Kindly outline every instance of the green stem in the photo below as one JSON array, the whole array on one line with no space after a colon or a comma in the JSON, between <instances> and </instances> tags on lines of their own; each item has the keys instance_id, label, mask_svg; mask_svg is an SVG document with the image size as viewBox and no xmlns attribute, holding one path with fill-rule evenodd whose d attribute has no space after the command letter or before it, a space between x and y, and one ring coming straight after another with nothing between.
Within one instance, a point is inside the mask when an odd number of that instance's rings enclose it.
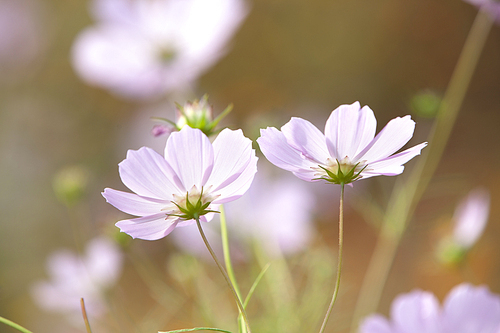
<instances>
[{"instance_id":1,"label":"green stem","mask_svg":"<svg viewBox=\"0 0 500 333\"><path fill-rule=\"evenodd\" d=\"M452 76L438 113L429 141L429 146L423 152L407 181L398 181L392 194L372 257L363 281L354 313L351 328L352 333L356 332L358 321L365 316L376 311L399 244L417 205L426 189L438 165L449 138L456 119L493 22L489 13L480 10L472 26Z\"/></svg>"},{"instance_id":2,"label":"green stem","mask_svg":"<svg viewBox=\"0 0 500 333\"><path fill-rule=\"evenodd\" d=\"M15 329L16 329L21 332L26 333L32 333L32 332L25 328L7 319L0 316L0 322L5 324Z\"/></svg>"},{"instance_id":3,"label":"green stem","mask_svg":"<svg viewBox=\"0 0 500 333\"><path fill-rule=\"evenodd\" d=\"M343 219L344 189L344 183L340 183L341 189L340 204L339 215L339 243L338 258L338 262L336 282L334 290L331 301L319 332L322 333L325 331L327 323L331 313L338 294L340 284L341 274L342 261L343 247Z\"/></svg>"},{"instance_id":4,"label":"green stem","mask_svg":"<svg viewBox=\"0 0 500 333\"><path fill-rule=\"evenodd\" d=\"M234 287L231 282L226 272L221 264L212 248L209 243L204 233L200 222L199 217L195 217L198 229L207 248L215 262L225 279L230 289L237 304L239 310L246 324L247 329L248 333L252 333L251 332L246 312Z\"/></svg>"},{"instance_id":5,"label":"green stem","mask_svg":"<svg viewBox=\"0 0 500 333\"><path fill-rule=\"evenodd\" d=\"M226 220L225 211L222 204L220 207L220 219L221 233L223 252L225 265L228 276L231 282L241 303L242 298L236 278L234 272L231 261L229 244L229 240ZM240 333L246 333L245 323L243 319L241 311L240 310L238 317L238 321L239 329ZM245 305L242 306L245 308Z\"/></svg>"},{"instance_id":6,"label":"green stem","mask_svg":"<svg viewBox=\"0 0 500 333\"><path fill-rule=\"evenodd\" d=\"M158 332L159 333L177 333L184 332L203 331L214 331L228 333L232 333L232 332L225 330L216 328L204 327L196 327L198 328L186 329L174 330L170 331Z\"/></svg>"}]
</instances>

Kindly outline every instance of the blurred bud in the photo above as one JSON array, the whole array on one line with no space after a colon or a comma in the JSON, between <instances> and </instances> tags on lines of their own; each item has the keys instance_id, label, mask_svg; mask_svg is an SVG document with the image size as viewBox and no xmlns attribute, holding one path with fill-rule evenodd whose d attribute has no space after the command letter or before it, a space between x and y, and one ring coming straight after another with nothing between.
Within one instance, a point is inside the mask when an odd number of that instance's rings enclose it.
<instances>
[{"instance_id":1,"label":"blurred bud","mask_svg":"<svg viewBox=\"0 0 500 333\"><path fill-rule=\"evenodd\" d=\"M153 119L168 122L171 126L157 125L153 128L152 132L153 136L159 136L167 133L169 134L173 131L179 131L186 125L192 128L199 128L205 135L210 136L218 133L220 131L215 129L219 122L228 114L232 111L232 105L229 105L217 118L213 119L213 110L212 106L208 104L208 95L205 94L200 100L195 100L192 102L185 103L184 106L177 104L177 118L176 122L163 118L155 118Z\"/></svg>"},{"instance_id":2,"label":"blurred bud","mask_svg":"<svg viewBox=\"0 0 500 333\"><path fill-rule=\"evenodd\" d=\"M440 261L447 264L456 264L462 261L467 253L480 237L484 231L488 219L490 202L489 194L485 189L480 188L472 191L459 204L456 209L452 220L454 224L453 233L441 241L438 247L438 251L437 256Z\"/></svg>"},{"instance_id":3,"label":"blurred bud","mask_svg":"<svg viewBox=\"0 0 500 333\"><path fill-rule=\"evenodd\" d=\"M419 92L413 96L410 102L410 106L414 114L420 117L427 118L434 118L438 111L442 100L440 96L436 93L432 91L428 90L424 90Z\"/></svg>"},{"instance_id":4,"label":"blurred bud","mask_svg":"<svg viewBox=\"0 0 500 333\"><path fill-rule=\"evenodd\" d=\"M60 201L67 206L73 206L81 200L85 193L89 180L89 173L87 169L81 166L70 166L60 170L54 177L52 183L55 194Z\"/></svg>"}]
</instances>

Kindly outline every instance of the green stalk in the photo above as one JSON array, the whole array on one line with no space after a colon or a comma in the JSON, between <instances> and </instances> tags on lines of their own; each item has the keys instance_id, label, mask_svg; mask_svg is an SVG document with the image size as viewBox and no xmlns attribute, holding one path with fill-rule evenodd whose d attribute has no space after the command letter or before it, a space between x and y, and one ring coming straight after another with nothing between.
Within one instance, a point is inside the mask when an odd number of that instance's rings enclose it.
<instances>
[{"instance_id":1,"label":"green stalk","mask_svg":"<svg viewBox=\"0 0 500 333\"><path fill-rule=\"evenodd\" d=\"M86 328L87 333L92 333L92 332L86 311L84 300L82 297L80 300L81 305L81 309L84 321Z\"/></svg>"},{"instance_id":2,"label":"green stalk","mask_svg":"<svg viewBox=\"0 0 500 333\"><path fill-rule=\"evenodd\" d=\"M246 312L234 287L226 272L221 264L212 248L209 243L204 233L198 216L195 216L196 224L197 222L198 229L207 248L215 262L225 279L230 289L237 304L238 308L240 312L243 317L248 333L252 333L251 332Z\"/></svg>"},{"instance_id":3,"label":"green stalk","mask_svg":"<svg viewBox=\"0 0 500 333\"><path fill-rule=\"evenodd\" d=\"M338 258L338 262L336 282L333 293L332 298L325 316L321 327L319 333L323 333L324 332L338 294L340 284L341 274L342 261L343 247L343 222L344 190L344 183L340 183L341 189L340 204L339 215L339 243Z\"/></svg>"},{"instance_id":4,"label":"green stalk","mask_svg":"<svg viewBox=\"0 0 500 333\"><path fill-rule=\"evenodd\" d=\"M16 323L13 322L7 319L0 316L0 322L5 324L15 329L16 329L21 332L26 333L32 333L32 332Z\"/></svg>"},{"instance_id":5,"label":"green stalk","mask_svg":"<svg viewBox=\"0 0 500 333\"><path fill-rule=\"evenodd\" d=\"M439 109L434 126L429 139L429 145L423 152L407 181L399 181L393 190L375 248L362 285L354 313L351 328L352 333L357 331L358 321L365 316L376 311L399 244L417 205L426 189L438 165L449 138L456 119L493 22L492 18L489 13L480 10L472 26Z\"/></svg>"}]
</instances>

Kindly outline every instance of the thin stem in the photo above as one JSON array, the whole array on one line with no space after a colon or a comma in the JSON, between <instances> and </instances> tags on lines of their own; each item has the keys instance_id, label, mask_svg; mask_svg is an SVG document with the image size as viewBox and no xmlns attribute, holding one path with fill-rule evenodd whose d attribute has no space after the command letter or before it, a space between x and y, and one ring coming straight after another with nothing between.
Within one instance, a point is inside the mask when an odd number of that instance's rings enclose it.
<instances>
[{"instance_id":1,"label":"thin stem","mask_svg":"<svg viewBox=\"0 0 500 333\"><path fill-rule=\"evenodd\" d=\"M84 300L82 297L80 300L82 314L86 328L87 333L92 333L92 332L88 318L85 306Z\"/></svg>"},{"instance_id":2,"label":"thin stem","mask_svg":"<svg viewBox=\"0 0 500 333\"><path fill-rule=\"evenodd\" d=\"M223 267L220 263L215 253L209 243L204 233L200 222L199 217L195 217L198 229L207 248L215 262L225 279L234 297L237 304L239 310L242 315L247 327L248 333L252 333L251 332L246 312L235 289L234 288L226 272Z\"/></svg>"},{"instance_id":3,"label":"thin stem","mask_svg":"<svg viewBox=\"0 0 500 333\"><path fill-rule=\"evenodd\" d=\"M0 316L0 322L5 324L15 329L16 329L21 332L26 333L32 333L32 332L16 323L13 322L7 319Z\"/></svg>"},{"instance_id":4,"label":"thin stem","mask_svg":"<svg viewBox=\"0 0 500 333\"><path fill-rule=\"evenodd\" d=\"M452 76L438 113L431 135L428 148L424 150L407 181L399 181L396 186L391 196L373 255L364 278L354 313L350 332L357 332L358 321L363 317L376 311L399 244L416 207L427 187L438 165L449 138L456 119L493 22L489 13L480 10L472 26Z\"/></svg>"},{"instance_id":5,"label":"thin stem","mask_svg":"<svg viewBox=\"0 0 500 333\"><path fill-rule=\"evenodd\" d=\"M225 265L228 276L234 288L240 302L242 302L242 297L235 276L231 261L229 244L229 240L226 219L225 211L223 205L221 205L219 211L220 209L220 219L221 233L223 252ZM240 333L246 333L245 324L243 320L241 310L238 316L238 321L239 329ZM243 307L245 308L245 304Z\"/></svg>"},{"instance_id":6,"label":"thin stem","mask_svg":"<svg viewBox=\"0 0 500 333\"><path fill-rule=\"evenodd\" d=\"M344 189L344 183L340 183L341 189L340 204L339 215L339 243L338 258L338 262L336 282L334 290L331 301L321 327L319 333L323 333L325 331L327 323L331 313L338 294L340 284L341 274L342 261L343 247L343 219Z\"/></svg>"},{"instance_id":7,"label":"thin stem","mask_svg":"<svg viewBox=\"0 0 500 333\"><path fill-rule=\"evenodd\" d=\"M203 331L214 331L228 333L232 333L232 332L225 330L216 328L204 327L196 327L198 328L186 329L174 330L170 331L158 332L159 333L179 333L184 332Z\"/></svg>"}]
</instances>

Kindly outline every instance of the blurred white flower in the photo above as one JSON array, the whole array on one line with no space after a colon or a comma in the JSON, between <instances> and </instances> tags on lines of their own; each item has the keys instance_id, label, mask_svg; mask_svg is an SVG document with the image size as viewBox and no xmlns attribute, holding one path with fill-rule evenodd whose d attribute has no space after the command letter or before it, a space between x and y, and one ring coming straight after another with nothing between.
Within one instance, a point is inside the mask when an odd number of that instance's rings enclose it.
<instances>
[{"instance_id":1,"label":"blurred white flower","mask_svg":"<svg viewBox=\"0 0 500 333\"><path fill-rule=\"evenodd\" d=\"M441 262L447 264L456 264L462 262L470 248L474 245L483 233L487 223L489 213L490 199L489 193L485 189L477 188L469 193L458 205L452 219L454 226L453 231L451 235L442 239L438 246L436 255Z\"/></svg>"},{"instance_id":2,"label":"blurred white flower","mask_svg":"<svg viewBox=\"0 0 500 333\"><path fill-rule=\"evenodd\" d=\"M168 92L187 88L204 72L214 64L226 51L226 45L247 14L247 8L243 0L94 0L91 11L97 22L95 26L85 29L77 38L73 46L72 55L73 65L77 73L89 84L106 88L119 95L132 98L145 98L154 97Z\"/></svg>"},{"instance_id":3,"label":"blurred white flower","mask_svg":"<svg viewBox=\"0 0 500 333\"><path fill-rule=\"evenodd\" d=\"M42 308L48 311L64 313L68 315L70 319L81 320L80 298L84 298L87 312L89 316L98 317L106 312L106 307L103 297L103 292L117 281L121 272L123 256L114 242L102 237L91 240L86 249L85 257L80 257L69 251L65 250L59 251L48 257L47 268L51 281L36 282L32 289L32 295L36 303Z\"/></svg>"},{"instance_id":4,"label":"blurred white flower","mask_svg":"<svg viewBox=\"0 0 500 333\"><path fill-rule=\"evenodd\" d=\"M453 240L459 245L465 248L469 248L474 245L482 234L486 226L489 214L490 200L489 194L485 189L479 188L470 192L467 197L463 199L457 207L454 214L453 219L455 224L453 232Z\"/></svg>"},{"instance_id":5,"label":"blurred white flower","mask_svg":"<svg viewBox=\"0 0 500 333\"><path fill-rule=\"evenodd\" d=\"M283 177L274 180L266 174L262 163L248 192L238 200L226 205L226 216L231 245L242 251L241 240L249 242L257 242L270 256L289 255L300 251L307 247L313 236L315 231L312 219L312 209L315 203L315 199L307 183L301 182L290 176ZM206 251L197 232L188 232L187 228L181 228L174 236L174 240L177 245L193 254L193 242L199 242L199 255ZM215 232L210 232L213 243L220 242L220 235ZM233 251L237 256L239 251Z\"/></svg>"},{"instance_id":6,"label":"blurred white flower","mask_svg":"<svg viewBox=\"0 0 500 333\"><path fill-rule=\"evenodd\" d=\"M0 0L0 81L10 81L19 79L20 75L29 73L28 67L30 67L41 53L45 45L46 39L45 33L46 31L42 25L41 10L41 3L30 0Z\"/></svg>"}]
</instances>

